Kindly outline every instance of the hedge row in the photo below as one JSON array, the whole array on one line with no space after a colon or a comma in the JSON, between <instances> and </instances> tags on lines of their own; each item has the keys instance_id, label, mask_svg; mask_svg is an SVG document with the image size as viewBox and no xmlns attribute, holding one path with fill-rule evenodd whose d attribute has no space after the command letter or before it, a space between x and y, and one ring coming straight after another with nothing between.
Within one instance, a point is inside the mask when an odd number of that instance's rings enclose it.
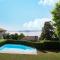
<instances>
[{"instance_id":1,"label":"hedge row","mask_svg":"<svg viewBox=\"0 0 60 60\"><path fill-rule=\"evenodd\" d=\"M26 45L37 48L39 50L60 50L60 42L50 42L38 43L31 42L23 41L17 41L13 40L9 40L5 43L10 44L22 44Z\"/></svg>"},{"instance_id":2,"label":"hedge row","mask_svg":"<svg viewBox=\"0 0 60 60\"><path fill-rule=\"evenodd\" d=\"M7 40L7 41L0 43L0 47L1 46L5 44L22 44L36 48L39 50L59 50L60 52L60 42L49 42L39 43L29 42L25 41L21 41L11 40Z\"/></svg>"}]
</instances>

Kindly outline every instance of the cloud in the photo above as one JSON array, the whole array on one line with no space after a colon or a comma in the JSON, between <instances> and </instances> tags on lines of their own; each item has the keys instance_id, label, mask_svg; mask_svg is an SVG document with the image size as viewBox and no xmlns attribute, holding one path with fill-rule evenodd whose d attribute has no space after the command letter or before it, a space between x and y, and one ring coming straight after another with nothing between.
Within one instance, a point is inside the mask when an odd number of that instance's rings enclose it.
<instances>
[{"instance_id":1,"label":"cloud","mask_svg":"<svg viewBox=\"0 0 60 60\"><path fill-rule=\"evenodd\" d=\"M46 5L50 6L55 4L55 3L59 1L60 0L39 0L38 4L41 5L39 4L43 4L45 6Z\"/></svg>"},{"instance_id":2,"label":"cloud","mask_svg":"<svg viewBox=\"0 0 60 60\"><path fill-rule=\"evenodd\" d=\"M26 30L41 30L44 25L45 22L47 21L51 21L51 19L49 18L44 18L40 19L35 19L31 21L29 21L23 24L23 28Z\"/></svg>"},{"instance_id":3,"label":"cloud","mask_svg":"<svg viewBox=\"0 0 60 60\"><path fill-rule=\"evenodd\" d=\"M5 26L1 25L0 24L0 28L7 29Z\"/></svg>"}]
</instances>

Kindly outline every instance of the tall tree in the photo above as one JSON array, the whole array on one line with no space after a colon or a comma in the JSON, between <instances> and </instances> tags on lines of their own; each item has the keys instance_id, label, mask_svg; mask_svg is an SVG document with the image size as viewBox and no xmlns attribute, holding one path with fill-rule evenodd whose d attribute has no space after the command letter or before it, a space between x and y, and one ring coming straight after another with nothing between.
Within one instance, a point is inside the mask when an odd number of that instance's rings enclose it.
<instances>
[{"instance_id":1,"label":"tall tree","mask_svg":"<svg viewBox=\"0 0 60 60\"><path fill-rule=\"evenodd\" d=\"M60 0L57 4L56 2L56 5L52 12L53 20L55 23L57 34L59 38L60 41Z\"/></svg>"},{"instance_id":2,"label":"tall tree","mask_svg":"<svg viewBox=\"0 0 60 60\"><path fill-rule=\"evenodd\" d=\"M51 22L45 22L44 27L43 27L40 39L42 40L46 39L47 40L51 40L57 36L55 35L53 25L52 26Z\"/></svg>"}]
</instances>

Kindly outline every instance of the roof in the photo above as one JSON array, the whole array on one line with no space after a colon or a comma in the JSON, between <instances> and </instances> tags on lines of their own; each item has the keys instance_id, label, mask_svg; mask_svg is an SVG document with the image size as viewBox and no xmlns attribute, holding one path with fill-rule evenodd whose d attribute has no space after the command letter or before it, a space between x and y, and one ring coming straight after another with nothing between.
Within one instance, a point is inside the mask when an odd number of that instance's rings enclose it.
<instances>
[{"instance_id":1,"label":"roof","mask_svg":"<svg viewBox=\"0 0 60 60\"><path fill-rule=\"evenodd\" d=\"M20 40L37 40L38 38L38 36L25 36L25 37Z\"/></svg>"},{"instance_id":2,"label":"roof","mask_svg":"<svg viewBox=\"0 0 60 60\"><path fill-rule=\"evenodd\" d=\"M5 29L1 28L0 27L0 32L5 31L7 31Z\"/></svg>"}]
</instances>

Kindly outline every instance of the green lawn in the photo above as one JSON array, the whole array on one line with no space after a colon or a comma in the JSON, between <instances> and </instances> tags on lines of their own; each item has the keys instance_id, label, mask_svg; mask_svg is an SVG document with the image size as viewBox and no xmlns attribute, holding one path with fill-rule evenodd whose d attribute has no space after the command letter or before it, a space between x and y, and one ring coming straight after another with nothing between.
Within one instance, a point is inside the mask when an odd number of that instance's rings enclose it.
<instances>
[{"instance_id":1,"label":"green lawn","mask_svg":"<svg viewBox=\"0 0 60 60\"><path fill-rule=\"evenodd\" d=\"M60 60L60 53L56 53L51 52L47 53L41 53L37 55L22 55L10 54L0 54L0 60Z\"/></svg>"},{"instance_id":2,"label":"green lawn","mask_svg":"<svg viewBox=\"0 0 60 60\"><path fill-rule=\"evenodd\" d=\"M4 39L0 39L0 43L5 42L3 41L7 41Z\"/></svg>"}]
</instances>

